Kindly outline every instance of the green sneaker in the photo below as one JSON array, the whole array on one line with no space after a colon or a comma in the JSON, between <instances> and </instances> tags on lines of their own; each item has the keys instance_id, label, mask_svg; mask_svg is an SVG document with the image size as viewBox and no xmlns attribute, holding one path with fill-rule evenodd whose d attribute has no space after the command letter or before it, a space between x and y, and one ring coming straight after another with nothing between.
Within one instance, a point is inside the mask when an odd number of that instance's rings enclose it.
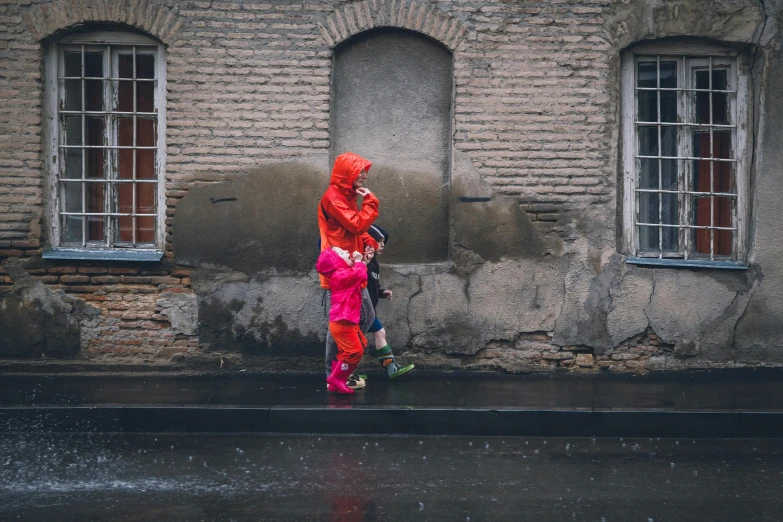
<instances>
[{"instance_id":1,"label":"green sneaker","mask_svg":"<svg viewBox=\"0 0 783 522\"><path fill-rule=\"evenodd\" d=\"M411 364L401 367L395 363L391 363L387 369L387 373L390 379L393 379L400 376L405 374L414 369L415 365ZM391 367L396 367L396 371L394 368Z\"/></svg>"}]
</instances>

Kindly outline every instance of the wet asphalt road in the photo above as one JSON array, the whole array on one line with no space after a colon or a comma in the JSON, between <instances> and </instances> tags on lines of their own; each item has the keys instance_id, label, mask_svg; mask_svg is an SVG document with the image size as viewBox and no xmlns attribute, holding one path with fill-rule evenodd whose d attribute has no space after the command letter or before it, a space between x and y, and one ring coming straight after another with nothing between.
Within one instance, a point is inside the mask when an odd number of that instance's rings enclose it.
<instances>
[{"instance_id":1,"label":"wet asphalt road","mask_svg":"<svg viewBox=\"0 0 783 522\"><path fill-rule=\"evenodd\" d=\"M468 521L526 520L537 521L774 521L783 519L783 440L486 438L434 437L219 435L105 435L79 434L0 434L0 520L282 520L300 521L445 520Z\"/></svg>"}]
</instances>

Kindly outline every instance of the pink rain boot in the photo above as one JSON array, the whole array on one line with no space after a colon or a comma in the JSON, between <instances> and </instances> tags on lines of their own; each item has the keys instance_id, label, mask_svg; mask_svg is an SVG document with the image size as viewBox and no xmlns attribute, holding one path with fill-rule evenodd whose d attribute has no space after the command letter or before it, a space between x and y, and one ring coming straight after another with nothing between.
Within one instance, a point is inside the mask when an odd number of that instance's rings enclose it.
<instances>
[{"instance_id":1,"label":"pink rain boot","mask_svg":"<svg viewBox=\"0 0 783 522\"><path fill-rule=\"evenodd\" d=\"M334 387L332 385L327 382L326 388L328 392L334 392L336 391ZM331 363L331 367L332 373L333 373L335 369L338 362L337 360L332 360Z\"/></svg>"},{"instance_id":2,"label":"pink rain boot","mask_svg":"<svg viewBox=\"0 0 783 522\"><path fill-rule=\"evenodd\" d=\"M330 376L326 379L328 384L338 393L345 394L353 394L354 390L346 386L346 382L349 376L358 365L349 363L342 361L338 361L338 363Z\"/></svg>"}]
</instances>

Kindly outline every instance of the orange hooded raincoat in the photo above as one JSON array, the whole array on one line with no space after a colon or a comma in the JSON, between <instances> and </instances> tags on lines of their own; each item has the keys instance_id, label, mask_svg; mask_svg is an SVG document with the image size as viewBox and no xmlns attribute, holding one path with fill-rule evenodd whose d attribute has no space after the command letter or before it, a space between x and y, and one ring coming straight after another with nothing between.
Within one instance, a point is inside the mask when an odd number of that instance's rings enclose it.
<instances>
[{"instance_id":1,"label":"orange hooded raincoat","mask_svg":"<svg viewBox=\"0 0 783 522\"><path fill-rule=\"evenodd\" d=\"M361 212L358 207L356 190L352 186L362 170L370 171L371 162L354 153L347 152L338 156L335 160L330 180L330 184L320 201L318 209L318 220L321 242L321 251L336 246L351 252L356 251L363 252L366 241L372 237L366 232L378 216L379 201L372 193L363 198ZM319 276L322 288L329 288L328 281L324 276Z\"/></svg>"}]
</instances>

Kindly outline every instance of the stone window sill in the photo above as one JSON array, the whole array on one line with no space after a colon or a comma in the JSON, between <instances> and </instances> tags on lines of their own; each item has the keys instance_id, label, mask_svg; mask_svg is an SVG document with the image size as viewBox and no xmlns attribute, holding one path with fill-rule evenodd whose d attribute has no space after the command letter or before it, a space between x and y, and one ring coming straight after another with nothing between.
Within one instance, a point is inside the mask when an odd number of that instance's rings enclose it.
<instances>
[{"instance_id":1,"label":"stone window sill","mask_svg":"<svg viewBox=\"0 0 783 522\"><path fill-rule=\"evenodd\" d=\"M41 256L45 259L68 260L86 260L109 261L159 262L165 253L160 250L122 250L78 249L54 248L43 252Z\"/></svg>"},{"instance_id":2,"label":"stone window sill","mask_svg":"<svg viewBox=\"0 0 783 522\"><path fill-rule=\"evenodd\" d=\"M672 259L649 258L637 257L626 257L626 263L635 265L664 267L675 268L705 268L716 269L739 270L747 270L749 266L746 262L723 261Z\"/></svg>"}]
</instances>

